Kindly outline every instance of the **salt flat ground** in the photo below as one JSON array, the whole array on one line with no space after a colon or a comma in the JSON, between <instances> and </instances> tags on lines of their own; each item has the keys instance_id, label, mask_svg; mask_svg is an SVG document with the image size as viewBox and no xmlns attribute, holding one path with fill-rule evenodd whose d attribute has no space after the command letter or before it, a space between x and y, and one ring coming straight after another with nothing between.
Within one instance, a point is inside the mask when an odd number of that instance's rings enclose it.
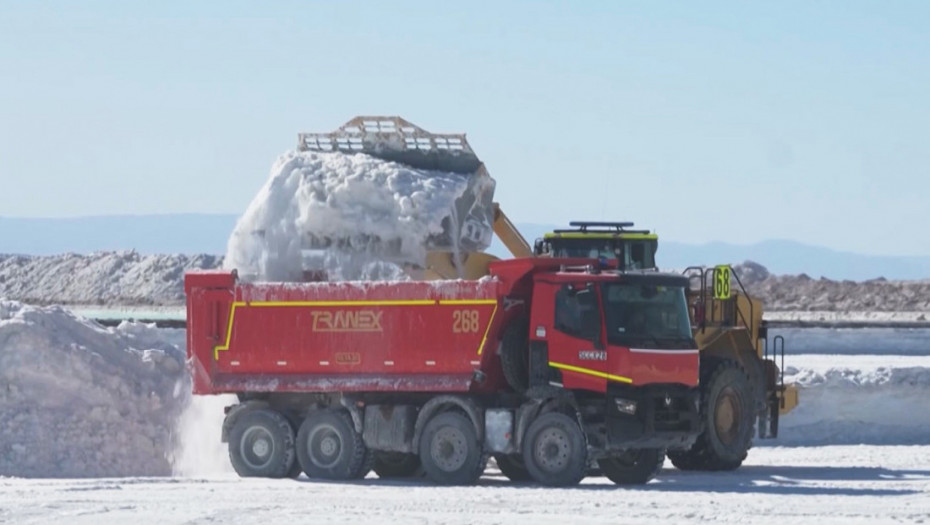
<instances>
[{"instance_id":1,"label":"salt flat ground","mask_svg":"<svg viewBox=\"0 0 930 525\"><path fill-rule=\"evenodd\" d=\"M578 488L558 489L512 484L490 468L476 487L436 487L417 482L382 481L374 477L351 483L332 483L307 480L263 480L228 477L204 478L50 479L0 479L0 522L95 524L107 523L158 524L189 523L475 523L492 524L661 523L930 523L930 446L860 446L760 447L752 450L745 466L734 473L686 473L667 465L660 478L642 487L619 488L604 478L587 478Z\"/></svg>"}]
</instances>

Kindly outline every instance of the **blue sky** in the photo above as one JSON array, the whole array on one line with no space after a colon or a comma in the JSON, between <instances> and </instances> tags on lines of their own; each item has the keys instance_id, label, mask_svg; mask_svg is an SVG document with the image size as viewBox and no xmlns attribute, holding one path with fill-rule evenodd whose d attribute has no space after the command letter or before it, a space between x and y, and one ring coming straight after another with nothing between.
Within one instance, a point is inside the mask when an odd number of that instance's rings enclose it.
<instances>
[{"instance_id":1,"label":"blue sky","mask_svg":"<svg viewBox=\"0 0 930 525\"><path fill-rule=\"evenodd\" d=\"M740 243L779 238L870 254L930 255L930 2L903 2L146 2L0 2L0 217L42 217L189 212L240 213L264 181L274 157L295 145L299 131L330 131L357 114L397 114L433 132L464 132L498 183L497 198L516 222L563 223L571 219L626 219L656 230L667 239L696 243L717 240Z\"/></svg>"}]
</instances>

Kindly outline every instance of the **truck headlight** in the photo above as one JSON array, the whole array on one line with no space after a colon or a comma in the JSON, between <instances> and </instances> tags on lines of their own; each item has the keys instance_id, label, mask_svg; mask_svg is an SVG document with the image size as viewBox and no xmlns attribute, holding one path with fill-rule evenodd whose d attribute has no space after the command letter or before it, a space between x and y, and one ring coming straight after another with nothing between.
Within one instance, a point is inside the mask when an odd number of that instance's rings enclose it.
<instances>
[{"instance_id":1,"label":"truck headlight","mask_svg":"<svg viewBox=\"0 0 930 525\"><path fill-rule=\"evenodd\" d=\"M615 398L615 403L618 410L623 413L631 415L635 414L637 405L636 401L629 400L620 398Z\"/></svg>"}]
</instances>

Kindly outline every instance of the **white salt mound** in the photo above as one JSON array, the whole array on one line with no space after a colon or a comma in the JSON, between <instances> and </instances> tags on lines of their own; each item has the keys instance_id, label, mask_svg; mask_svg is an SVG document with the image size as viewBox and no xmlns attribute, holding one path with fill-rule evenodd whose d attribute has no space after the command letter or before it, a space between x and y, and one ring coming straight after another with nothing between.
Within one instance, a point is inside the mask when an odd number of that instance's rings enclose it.
<instances>
[{"instance_id":1,"label":"white salt mound","mask_svg":"<svg viewBox=\"0 0 930 525\"><path fill-rule=\"evenodd\" d=\"M317 259L310 264L323 265L331 280L398 278L403 264L423 265L428 248L454 252L463 233L481 249L486 249L492 239L488 212L457 217L456 201L468 191L481 196L493 191L494 180L487 176L477 181L468 175L422 170L360 154L308 152L289 152L280 157L273 166L268 180L239 220L229 240L225 268L237 270L244 280L300 281L306 268L306 251L320 246L312 240L327 239L331 242L325 250L309 255Z\"/></svg>"},{"instance_id":2,"label":"white salt mound","mask_svg":"<svg viewBox=\"0 0 930 525\"><path fill-rule=\"evenodd\" d=\"M892 359L897 356L791 356L801 367L786 367L785 380L799 385L800 405L783 417L779 439L772 444L795 445L858 444L930 444L930 412L922 408L930 397L930 370L924 358L903 358L899 363ZM824 358L833 363L824 366ZM879 361L878 366L868 360Z\"/></svg>"},{"instance_id":3,"label":"white salt mound","mask_svg":"<svg viewBox=\"0 0 930 525\"><path fill-rule=\"evenodd\" d=\"M166 305L184 303L183 275L186 270L216 268L221 258L214 255L143 255L133 251L87 253L47 256L0 255L0 297L11 298L32 304L76 304L89 305L100 304Z\"/></svg>"},{"instance_id":4,"label":"white salt mound","mask_svg":"<svg viewBox=\"0 0 930 525\"><path fill-rule=\"evenodd\" d=\"M0 299L0 476L51 477L91 477L168 475L172 472L171 457L176 421L190 396L183 349L165 339L178 339L177 335L136 323L124 323L117 328L107 329L77 317L60 307L34 307Z\"/></svg>"}]
</instances>

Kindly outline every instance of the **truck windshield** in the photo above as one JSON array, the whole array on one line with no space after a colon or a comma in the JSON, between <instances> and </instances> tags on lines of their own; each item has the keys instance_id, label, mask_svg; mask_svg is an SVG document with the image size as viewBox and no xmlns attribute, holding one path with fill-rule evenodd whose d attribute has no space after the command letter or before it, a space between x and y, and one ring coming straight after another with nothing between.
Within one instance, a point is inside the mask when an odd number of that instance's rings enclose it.
<instances>
[{"instance_id":1,"label":"truck windshield","mask_svg":"<svg viewBox=\"0 0 930 525\"><path fill-rule=\"evenodd\" d=\"M609 283L604 286L605 323L609 342L616 345L652 348L669 348L683 345L692 346L692 336L684 288L680 286L666 286L643 283Z\"/></svg>"}]
</instances>

